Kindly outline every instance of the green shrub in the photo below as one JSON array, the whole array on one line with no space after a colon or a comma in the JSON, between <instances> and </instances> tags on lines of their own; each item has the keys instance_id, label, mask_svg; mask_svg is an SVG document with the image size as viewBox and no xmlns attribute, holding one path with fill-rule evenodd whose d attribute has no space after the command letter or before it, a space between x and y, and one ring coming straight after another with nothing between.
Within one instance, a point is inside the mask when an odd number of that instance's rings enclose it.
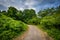
<instances>
[{"instance_id":1,"label":"green shrub","mask_svg":"<svg viewBox=\"0 0 60 40\"><path fill-rule=\"evenodd\" d=\"M20 21L13 20L13 19L4 15L1 15L0 13L0 40L10 40L15 37L27 30L27 28L26 24Z\"/></svg>"},{"instance_id":2,"label":"green shrub","mask_svg":"<svg viewBox=\"0 0 60 40\"><path fill-rule=\"evenodd\" d=\"M50 28L54 27L59 28L60 23L59 19L60 21L60 16L58 15L54 15L50 16L46 16L41 20L40 24L46 27L46 28Z\"/></svg>"},{"instance_id":3,"label":"green shrub","mask_svg":"<svg viewBox=\"0 0 60 40\"><path fill-rule=\"evenodd\" d=\"M47 16L46 16L41 19L40 25L42 25L42 27L45 31L46 30L47 33L55 39L53 40L60 40L60 14L53 14L55 15Z\"/></svg>"},{"instance_id":4,"label":"green shrub","mask_svg":"<svg viewBox=\"0 0 60 40\"><path fill-rule=\"evenodd\" d=\"M33 18L27 21L28 24L36 24L34 25L40 24L40 19L36 18Z\"/></svg>"}]
</instances>

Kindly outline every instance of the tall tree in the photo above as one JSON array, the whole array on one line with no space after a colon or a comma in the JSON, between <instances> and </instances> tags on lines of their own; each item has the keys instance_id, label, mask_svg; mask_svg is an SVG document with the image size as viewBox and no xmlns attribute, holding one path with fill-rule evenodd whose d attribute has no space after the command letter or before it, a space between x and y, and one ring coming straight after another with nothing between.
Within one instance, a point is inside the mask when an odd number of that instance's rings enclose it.
<instances>
[{"instance_id":1,"label":"tall tree","mask_svg":"<svg viewBox=\"0 0 60 40\"><path fill-rule=\"evenodd\" d=\"M16 19L15 16L16 18L16 13L19 11L17 9L13 7L9 7L7 13L8 11L7 15L15 19Z\"/></svg>"},{"instance_id":2,"label":"tall tree","mask_svg":"<svg viewBox=\"0 0 60 40\"><path fill-rule=\"evenodd\" d=\"M25 21L26 21L33 18L34 17L36 17L36 13L35 10L31 9L25 9L23 12L23 16Z\"/></svg>"},{"instance_id":3,"label":"tall tree","mask_svg":"<svg viewBox=\"0 0 60 40\"><path fill-rule=\"evenodd\" d=\"M41 10L38 12L38 16L43 17L47 16L52 15L55 13L55 9L53 8L46 8L48 9Z\"/></svg>"},{"instance_id":4,"label":"tall tree","mask_svg":"<svg viewBox=\"0 0 60 40\"><path fill-rule=\"evenodd\" d=\"M19 20L23 20L23 14L21 10L17 12L16 15L17 19Z\"/></svg>"}]
</instances>

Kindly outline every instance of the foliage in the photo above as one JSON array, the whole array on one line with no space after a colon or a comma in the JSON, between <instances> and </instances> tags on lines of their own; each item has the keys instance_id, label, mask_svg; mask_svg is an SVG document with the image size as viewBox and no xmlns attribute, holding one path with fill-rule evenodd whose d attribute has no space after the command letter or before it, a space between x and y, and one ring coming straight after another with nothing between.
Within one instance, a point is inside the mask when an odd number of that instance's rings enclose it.
<instances>
[{"instance_id":1,"label":"foliage","mask_svg":"<svg viewBox=\"0 0 60 40\"><path fill-rule=\"evenodd\" d=\"M0 14L0 40L13 40L11 39L17 36L27 30L28 26L27 28L26 24L20 21L13 20L13 19L4 15Z\"/></svg>"},{"instance_id":2,"label":"foliage","mask_svg":"<svg viewBox=\"0 0 60 40\"><path fill-rule=\"evenodd\" d=\"M17 9L13 7L9 7L7 11L7 14L6 15L14 19L18 19L16 17L16 13L19 11Z\"/></svg>"},{"instance_id":3,"label":"foliage","mask_svg":"<svg viewBox=\"0 0 60 40\"><path fill-rule=\"evenodd\" d=\"M42 25L45 30L46 30L48 34L54 38L54 40L60 40L59 36L60 38L60 20L59 22L60 18L60 14L56 13L56 14L50 16L46 16L42 18L44 19L41 19L40 25Z\"/></svg>"},{"instance_id":4,"label":"foliage","mask_svg":"<svg viewBox=\"0 0 60 40\"><path fill-rule=\"evenodd\" d=\"M4 11L0 11L0 14L2 14L6 15L7 12L3 10Z\"/></svg>"},{"instance_id":5,"label":"foliage","mask_svg":"<svg viewBox=\"0 0 60 40\"><path fill-rule=\"evenodd\" d=\"M38 28L42 27L50 36L54 38L54 40L60 40L60 6L59 6L55 8L50 8L42 10L38 12L38 16L41 17L40 23L40 27Z\"/></svg>"},{"instance_id":6,"label":"foliage","mask_svg":"<svg viewBox=\"0 0 60 40\"><path fill-rule=\"evenodd\" d=\"M55 28L51 28L49 31L49 29L45 31L53 38L55 39L53 40L60 40L60 30L59 30Z\"/></svg>"},{"instance_id":7,"label":"foliage","mask_svg":"<svg viewBox=\"0 0 60 40\"><path fill-rule=\"evenodd\" d=\"M23 19L26 24L27 22L27 21L35 17L36 17L36 15L35 10L32 9L28 10L30 9L25 9L23 12L24 15L23 16L24 18Z\"/></svg>"},{"instance_id":8,"label":"foliage","mask_svg":"<svg viewBox=\"0 0 60 40\"><path fill-rule=\"evenodd\" d=\"M32 24L36 25L40 24L40 19L38 18L34 18L30 19L28 22L27 20L28 24Z\"/></svg>"},{"instance_id":9,"label":"foliage","mask_svg":"<svg viewBox=\"0 0 60 40\"><path fill-rule=\"evenodd\" d=\"M26 9L22 11L20 9L19 11L15 8L13 7L9 7L7 11L6 13L6 11L2 11L2 15L3 14L14 19L15 20L20 20L26 23L27 23L28 20L33 18L36 17L36 13L35 10L31 9Z\"/></svg>"},{"instance_id":10,"label":"foliage","mask_svg":"<svg viewBox=\"0 0 60 40\"><path fill-rule=\"evenodd\" d=\"M56 10L53 8L49 8L42 10L38 12L38 16L43 17L47 16L52 15L54 14Z\"/></svg>"},{"instance_id":11,"label":"foliage","mask_svg":"<svg viewBox=\"0 0 60 40\"><path fill-rule=\"evenodd\" d=\"M60 18L60 14L56 15L58 14L56 14L51 16L46 16L41 20L40 24L46 27L47 28L48 26L48 28L52 28L53 26L57 28L60 28L59 26L60 24L60 20L59 22ZM49 26L50 26L51 27L49 27Z\"/></svg>"},{"instance_id":12,"label":"foliage","mask_svg":"<svg viewBox=\"0 0 60 40\"><path fill-rule=\"evenodd\" d=\"M15 20L21 20L22 22L23 18L23 12L22 11L18 11L16 14L16 18L18 19Z\"/></svg>"}]
</instances>

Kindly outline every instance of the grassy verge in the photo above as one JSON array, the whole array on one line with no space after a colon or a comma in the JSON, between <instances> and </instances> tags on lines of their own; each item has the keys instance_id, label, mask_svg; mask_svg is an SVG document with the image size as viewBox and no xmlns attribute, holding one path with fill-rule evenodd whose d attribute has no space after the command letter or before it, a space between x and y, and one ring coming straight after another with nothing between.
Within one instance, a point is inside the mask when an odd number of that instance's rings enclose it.
<instances>
[{"instance_id":1,"label":"grassy verge","mask_svg":"<svg viewBox=\"0 0 60 40\"><path fill-rule=\"evenodd\" d=\"M44 31L48 33L47 34L53 38L55 40L60 40L60 30L59 30L55 28L47 29L43 27L45 26L39 25L38 24L38 28L39 28Z\"/></svg>"}]
</instances>

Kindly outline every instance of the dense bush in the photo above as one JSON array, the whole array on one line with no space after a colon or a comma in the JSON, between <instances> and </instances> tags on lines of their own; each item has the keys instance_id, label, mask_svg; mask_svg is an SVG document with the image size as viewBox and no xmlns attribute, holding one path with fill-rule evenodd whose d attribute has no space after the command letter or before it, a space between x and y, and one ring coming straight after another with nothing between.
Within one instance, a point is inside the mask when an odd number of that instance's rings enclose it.
<instances>
[{"instance_id":1,"label":"dense bush","mask_svg":"<svg viewBox=\"0 0 60 40\"><path fill-rule=\"evenodd\" d=\"M28 24L32 24L36 25L40 24L40 19L38 18L33 18L27 21Z\"/></svg>"},{"instance_id":2,"label":"dense bush","mask_svg":"<svg viewBox=\"0 0 60 40\"><path fill-rule=\"evenodd\" d=\"M40 24L46 27L47 28L52 28L53 27L60 28L59 26L60 24L60 20L59 22L60 18L60 14L56 14L51 16L46 16L41 20Z\"/></svg>"},{"instance_id":3,"label":"dense bush","mask_svg":"<svg viewBox=\"0 0 60 40\"><path fill-rule=\"evenodd\" d=\"M22 23L24 22L14 20L11 18L4 15L1 15L0 13L0 40L10 40L15 37L27 30L27 28L26 24Z\"/></svg>"},{"instance_id":4,"label":"dense bush","mask_svg":"<svg viewBox=\"0 0 60 40\"><path fill-rule=\"evenodd\" d=\"M60 40L60 14L56 13L56 14L50 16L46 16L42 18L44 19L41 19L40 25L42 25L45 30L46 30L48 34L54 38L54 40Z\"/></svg>"}]
</instances>

